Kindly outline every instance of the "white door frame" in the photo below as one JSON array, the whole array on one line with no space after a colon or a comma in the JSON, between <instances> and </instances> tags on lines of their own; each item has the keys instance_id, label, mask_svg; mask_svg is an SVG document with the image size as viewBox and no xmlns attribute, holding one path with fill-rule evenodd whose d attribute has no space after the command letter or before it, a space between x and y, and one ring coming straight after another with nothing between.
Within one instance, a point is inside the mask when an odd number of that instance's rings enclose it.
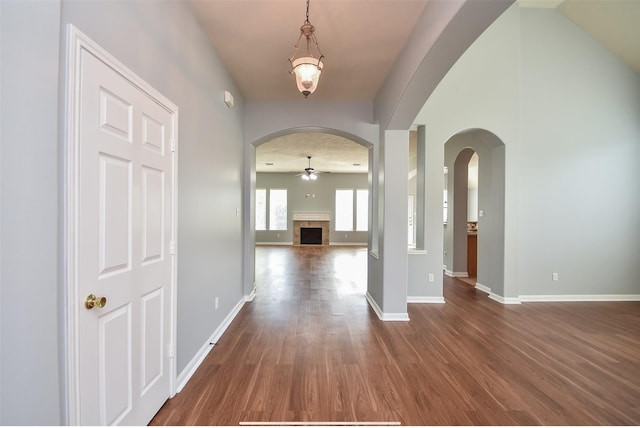
<instances>
[{"instance_id":1,"label":"white door frame","mask_svg":"<svg viewBox=\"0 0 640 428\"><path fill-rule=\"evenodd\" d=\"M79 425L80 400L78 364L79 360L77 321L77 303L83 298L78 295L77 271L78 267L78 232L77 228L78 190L79 117L80 111L80 57L83 50L89 52L128 80L173 114L173 135L170 136L173 155L173 173L171 178L172 194L171 210L173 219L171 226L172 242L177 244L177 165L178 107L72 25L68 23L67 32L66 87L64 145L64 169L65 173L64 192L64 217L63 221L64 261L63 335L64 361L63 383L65 404L64 408L63 423L70 425ZM169 378L170 382L169 397L176 394L176 358L175 345L177 341L176 317L177 311L176 293L177 289L177 258L174 244L172 248L170 298L170 334L171 338L168 351L170 356Z\"/></svg>"}]
</instances>

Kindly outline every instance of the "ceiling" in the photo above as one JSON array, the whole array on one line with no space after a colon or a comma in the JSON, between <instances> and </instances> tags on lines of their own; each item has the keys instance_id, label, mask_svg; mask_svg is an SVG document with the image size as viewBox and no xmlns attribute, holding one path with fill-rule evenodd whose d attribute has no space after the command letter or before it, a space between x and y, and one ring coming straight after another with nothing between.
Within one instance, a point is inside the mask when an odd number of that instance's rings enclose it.
<instances>
[{"instance_id":1,"label":"ceiling","mask_svg":"<svg viewBox=\"0 0 640 428\"><path fill-rule=\"evenodd\" d=\"M309 20L314 26L325 66L316 92L310 96L317 100L373 101L402 48L408 39L427 2L444 0L310 0ZM189 0L200 22L246 100L299 100L302 96L297 90L288 59L300 33L299 29L306 17L306 0ZM538 7L555 8L592 35L640 74L640 0L519 0L521 7ZM319 133L299 133L277 138L256 148L256 171L302 171L307 165L307 155L312 156L312 167L325 172L366 172L368 150L358 144L337 136Z\"/></svg>"},{"instance_id":2,"label":"ceiling","mask_svg":"<svg viewBox=\"0 0 640 428\"><path fill-rule=\"evenodd\" d=\"M310 0L309 20L315 27L315 34L321 51L325 56L323 62L325 66L317 90L311 97L318 100L373 100L425 7L427 0ZM300 27L306 19L306 0L189 0L198 18L220 56L236 82L246 100L299 100L302 96L297 90L294 77L289 74L291 67L288 60L300 34Z\"/></svg>"},{"instance_id":3,"label":"ceiling","mask_svg":"<svg viewBox=\"0 0 640 428\"><path fill-rule=\"evenodd\" d=\"M343 137L325 133L303 133L299 134L291 134L276 138L257 147L256 152L256 172L293 172L300 173L307 167L309 162L306 156L312 156L311 165L316 171L339 173L366 173L368 169L368 148Z\"/></svg>"}]
</instances>

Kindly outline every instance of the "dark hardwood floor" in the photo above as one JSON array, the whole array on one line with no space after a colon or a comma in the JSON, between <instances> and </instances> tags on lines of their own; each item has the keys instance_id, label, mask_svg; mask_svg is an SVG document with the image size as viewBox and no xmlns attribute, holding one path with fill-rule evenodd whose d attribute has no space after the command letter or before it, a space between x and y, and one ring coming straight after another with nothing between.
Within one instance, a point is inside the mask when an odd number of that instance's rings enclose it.
<instances>
[{"instance_id":1,"label":"dark hardwood floor","mask_svg":"<svg viewBox=\"0 0 640 428\"><path fill-rule=\"evenodd\" d=\"M291 422L399 422L405 425L640 425L640 302L600 303L530 303L519 305L501 305L459 279L445 277L445 304L409 304L410 322L380 322L363 297L366 290L366 249L342 247L258 247L256 253L258 292L254 302L247 303L182 392L167 402L154 419L151 425L237 425L242 423Z\"/></svg>"}]
</instances>

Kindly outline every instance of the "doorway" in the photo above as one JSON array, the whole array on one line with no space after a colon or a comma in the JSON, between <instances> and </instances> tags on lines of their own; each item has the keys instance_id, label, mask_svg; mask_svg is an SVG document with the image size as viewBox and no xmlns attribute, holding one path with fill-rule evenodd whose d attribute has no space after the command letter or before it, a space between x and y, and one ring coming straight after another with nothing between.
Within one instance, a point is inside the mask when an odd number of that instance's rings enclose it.
<instances>
[{"instance_id":1,"label":"doorway","mask_svg":"<svg viewBox=\"0 0 640 428\"><path fill-rule=\"evenodd\" d=\"M70 25L69 82L67 120L67 175L65 212L67 300L66 305L66 369L68 381L67 398L70 425L146 425L175 389L175 316L176 270L175 258L176 226L175 222L176 168L177 106L152 88L78 30Z\"/></svg>"},{"instance_id":2,"label":"doorway","mask_svg":"<svg viewBox=\"0 0 640 428\"><path fill-rule=\"evenodd\" d=\"M252 179L246 187L246 224L251 232L246 241L245 271L250 275L245 282L246 295L254 296L257 285L256 280L256 245L292 245L296 240L292 224L296 215L328 218L330 223L326 245L337 245L371 247L376 237L370 233L372 221L372 189L374 185L370 171L374 163L373 144L355 135L334 129L310 127L286 129L266 136L252 143L247 153ZM269 219L271 215L270 198L271 189L287 189L286 230L270 230ZM349 220L345 229L340 215L341 225L337 228L336 209L338 195L348 191L352 209L348 211ZM319 173L316 180L302 180L302 173L307 168L312 168ZM333 165L340 165L348 170L325 169L322 151ZM266 155L280 156L281 162L267 159ZM344 205L341 197L339 203ZM361 178L350 177L357 175Z\"/></svg>"},{"instance_id":3,"label":"doorway","mask_svg":"<svg viewBox=\"0 0 640 428\"><path fill-rule=\"evenodd\" d=\"M477 288L490 294L490 297L502 296L504 288L504 272L505 160L505 145L495 134L485 130L474 129L461 132L450 138L445 144L445 164L447 168L448 220L444 228L444 256L445 274L467 280Z\"/></svg>"}]
</instances>

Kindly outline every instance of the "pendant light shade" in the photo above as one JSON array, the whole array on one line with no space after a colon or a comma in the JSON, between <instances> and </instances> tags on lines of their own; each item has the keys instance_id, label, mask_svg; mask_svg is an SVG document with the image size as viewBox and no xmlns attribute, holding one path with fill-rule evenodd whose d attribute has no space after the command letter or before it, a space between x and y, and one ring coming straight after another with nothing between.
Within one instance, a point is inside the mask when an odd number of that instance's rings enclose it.
<instances>
[{"instance_id":1,"label":"pendant light shade","mask_svg":"<svg viewBox=\"0 0 640 428\"><path fill-rule=\"evenodd\" d=\"M289 61L292 67L291 73L295 74L297 87L298 89L306 98L316 90L323 67L322 59L324 57L320 51L317 40L314 33L316 28L309 22L309 0L307 0L307 6L306 19L304 23L300 28L300 35L298 40L294 47ZM306 42L306 56L295 58L300 42L303 38ZM314 57L312 50L317 51Z\"/></svg>"},{"instance_id":2,"label":"pendant light shade","mask_svg":"<svg viewBox=\"0 0 640 428\"><path fill-rule=\"evenodd\" d=\"M292 61L293 70L295 74L298 89L305 97L305 98L316 90L323 65L321 61L313 57L302 57Z\"/></svg>"}]
</instances>

